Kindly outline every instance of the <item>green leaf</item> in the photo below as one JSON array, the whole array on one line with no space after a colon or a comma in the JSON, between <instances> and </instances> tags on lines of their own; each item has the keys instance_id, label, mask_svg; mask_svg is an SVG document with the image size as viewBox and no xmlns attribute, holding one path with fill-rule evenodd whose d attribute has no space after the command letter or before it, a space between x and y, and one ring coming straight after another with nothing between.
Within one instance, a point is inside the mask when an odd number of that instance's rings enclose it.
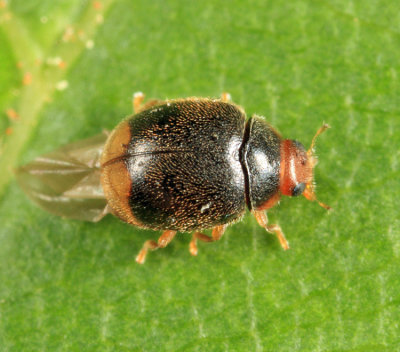
<instances>
[{"instance_id":1,"label":"green leaf","mask_svg":"<svg viewBox=\"0 0 400 352\"><path fill-rule=\"evenodd\" d=\"M400 85L400 12L397 0L374 1L232 1L208 0L196 2L162 1L82 1L0 1L0 333L0 351L81 351L85 350L136 351L391 351L399 350L400 290L400 265L399 166L400 124L398 100ZM148 97L161 99L194 96L218 97L225 90L250 114L261 114L287 138L295 138L307 144L324 121L333 127L318 140L317 149L320 161L315 171L319 199L334 207L331 213L304 199L285 199L269 212L270 221L280 224L291 244L291 250L283 252L276 239L260 228L249 213L242 222L230 227L220 242L209 244L199 243L199 257L191 257L187 249L191 236L181 233L167 248L150 254L142 267L133 262L144 241L160 234L131 227L110 216L95 224L57 218L34 206L17 186L11 170L21 164L62 145L111 129L131 111L131 94L136 91L144 91ZM20 118L8 119L11 108Z\"/></svg>"}]
</instances>

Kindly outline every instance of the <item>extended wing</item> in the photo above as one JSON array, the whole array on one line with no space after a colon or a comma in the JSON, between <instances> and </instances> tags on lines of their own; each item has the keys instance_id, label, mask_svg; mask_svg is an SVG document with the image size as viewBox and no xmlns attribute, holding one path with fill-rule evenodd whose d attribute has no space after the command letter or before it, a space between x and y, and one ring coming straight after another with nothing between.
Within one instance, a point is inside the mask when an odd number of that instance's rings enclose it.
<instances>
[{"instance_id":1,"label":"extended wing","mask_svg":"<svg viewBox=\"0 0 400 352\"><path fill-rule=\"evenodd\" d=\"M48 212L65 217L75 219L97 222L109 212L100 181L100 158L107 136L107 131L90 138L66 145L52 152L39 157L16 170L17 180L20 186L31 199Z\"/></svg>"}]
</instances>

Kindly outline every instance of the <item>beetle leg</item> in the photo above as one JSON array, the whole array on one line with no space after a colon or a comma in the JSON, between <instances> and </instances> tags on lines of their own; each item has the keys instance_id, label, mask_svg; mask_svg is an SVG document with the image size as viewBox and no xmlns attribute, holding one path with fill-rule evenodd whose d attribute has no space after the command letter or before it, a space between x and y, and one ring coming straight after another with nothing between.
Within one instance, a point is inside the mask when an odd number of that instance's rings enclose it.
<instances>
[{"instance_id":1,"label":"beetle leg","mask_svg":"<svg viewBox=\"0 0 400 352\"><path fill-rule=\"evenodd\" d=\"M136 113L140 112L140 109L143 102L145 96L144 95L142 92L135 92L133 95L133 101L132 99L133 109L134 113Z\"/></svg>"},{"instance_id":2,"label":"beetle leg","mask_svg":"<svg viewBox=\"0 0 400 352\"><path fill-rule=\"evenodd\" d=\"M223 92L221 95L221 101L224 102L231 102L231 95L227 92Z\"/></svg>"},{"instance_id":3,"label":"beetle leg","mask_svg":"<svg viewBox=\"0 0 400 352\"><path fill-rule=\"evenodd\" d=\"M136 258L136 262L140 264L144 264L145 260L148 250L153 250L153 251L159 248L163 248L167 246L172 240L176 234L176 231L169 230L165 230L159 238L157 242L156 242L152 240L147 240L144 244L141 250L137 256Z\"/></svg>"},{"instance_id":4,"label":"beetle leg","mask_svg":"<svg viewBox=\"0 0 400 352\"><path fill-rule=\"evenodd\" d=\"M133 95L132 106L133 104L133 110L135 114L139 113L154 106L160 105L164 103L165 103L165 101L153 99L143 104L143 103L145 96L142 92L135 92Z\"/></svg>"},{"instance_id":5,"label":"beetle leg","mask_svg":"<svg viewBox=\"0 0 400 352\"><path fill-rule=\"evenodd\" d=\"M285 236L281 229L279 225L275 224L268 225L268 219L267 214L263 211L253 211L253 213L259 225L265 228L268 232L273 233L275 233L281 245L284 250L288 250L289 248L289 244L285 237Z\"/></svg>"},{"instance_id":6,"label":"beetle leg","mask_svg":"<svg viewBox=\"0 0 400 352\"><path fill-rule=\"evenodd\" d=\"M224 225L215 226L212 231L212 235L211 237L202 233L198 232L195 232L192 237L192 239L189 245L189 250L191 255L195 256L198 254L197 241L198 240L200 240L204 242L212 242L217 241L221 238L225 231L228 225L224 223Z\"/></svg>"}]
</instances>

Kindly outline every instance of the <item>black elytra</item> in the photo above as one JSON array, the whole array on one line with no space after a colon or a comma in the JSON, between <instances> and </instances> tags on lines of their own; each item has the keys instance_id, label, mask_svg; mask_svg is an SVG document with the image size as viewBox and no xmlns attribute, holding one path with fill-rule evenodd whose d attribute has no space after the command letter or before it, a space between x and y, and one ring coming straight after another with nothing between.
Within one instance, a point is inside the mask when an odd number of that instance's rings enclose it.
<instances>
[{"instance_id":1,"label":"black elytra","mask_svg":"<svg viewBox=\"0 0 400 352\"><path fill-rule=\"evenodd\" d=\"M254 116L247 120L244 111L234 104L217 100L192 98L170 101L143 111L122 122L108 139L102 159L103 171L102 181L105 194L114 213L125 221L145 228L182 231L210 228L236 221L244 214L246 206L250 209L257 209L278 193L280 184L281 138L275 130L260 117ZM112 178L113 168L117 170L126 169L121 178ZM119 194L115 191L122 183L126 183ZM124 142L120 142L122 133ZM109 150L118 150L110 153ZM122 178L129 176L128 180Z\"/></svg>"}]
</instances>

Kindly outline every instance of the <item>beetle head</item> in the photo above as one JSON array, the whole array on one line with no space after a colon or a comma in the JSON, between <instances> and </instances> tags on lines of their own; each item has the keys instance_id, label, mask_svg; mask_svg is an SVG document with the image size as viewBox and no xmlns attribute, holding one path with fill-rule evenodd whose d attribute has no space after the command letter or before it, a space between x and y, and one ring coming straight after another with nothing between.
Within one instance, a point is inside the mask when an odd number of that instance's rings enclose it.
<instances>
[{"instance_id":1,"label":"beetle head","mask_svg":"<svg viewBox=\"0 0 400 352\"><path fill-rule=\"evenodd\" d=\"M302 194L307 199L311 201L317 201L319 205L326 209L330 209L329 206L317 200L314 190L315 186L313 178L313 170L317 163L317 158L314 152L315 142L316 138L330 126L325 123L317 132L313 138L308 152L300 142L293 140L283 140L281 147L281 158L280 181L280 190L282 194L289 196L298 196Z\"/></svg>"}]
</instances>

